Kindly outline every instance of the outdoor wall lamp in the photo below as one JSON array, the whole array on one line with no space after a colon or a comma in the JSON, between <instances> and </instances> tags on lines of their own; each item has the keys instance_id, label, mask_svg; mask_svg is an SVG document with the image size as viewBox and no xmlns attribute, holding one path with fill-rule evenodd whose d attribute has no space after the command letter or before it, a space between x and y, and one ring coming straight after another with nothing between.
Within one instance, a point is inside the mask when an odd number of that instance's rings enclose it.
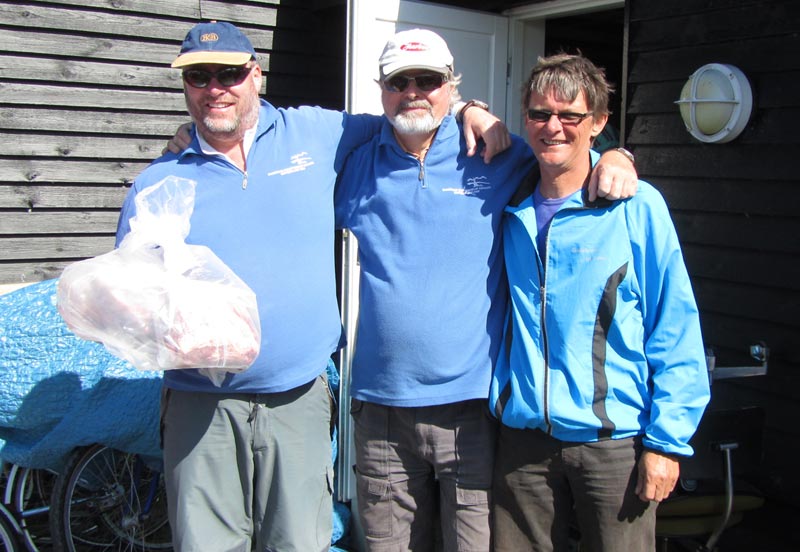
<instances>
[{"instance_id":1,"label":"outdoor wall lamp","mask_svg":"<svg viewBox=\"0 0 800 552\"><path fill-rule=\"evenodd\" d=\"M691 75L681 90L680 99L674 103L679 105L681 116L688 132L698 140L708 143L724 143L735 139L746 127L752 111L752 92L748 79L741 70L732 65L711 63L701 67Z\"/></svg>"}]
</instances>

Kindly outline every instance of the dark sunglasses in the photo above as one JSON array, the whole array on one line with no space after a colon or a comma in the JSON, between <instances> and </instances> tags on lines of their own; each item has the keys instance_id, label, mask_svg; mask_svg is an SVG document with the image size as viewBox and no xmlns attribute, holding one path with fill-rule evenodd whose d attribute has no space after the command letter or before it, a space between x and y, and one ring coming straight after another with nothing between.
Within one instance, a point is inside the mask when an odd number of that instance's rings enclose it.
<instances>
[{"instance_id":1,"label":"dark sunglasses","mask_svg":"<svg viewBox=\"0 0 800 552\"><path fill-rule=\"evenodd\" d=\"M195 88L204 88L208 86L212 79L216 79L219 84L226 87L238 85L246 78L253 66L248 65L242 66L232 66L226 67L215 72L201 69L185 69L182 74L184 81L191 86Z\"/></svg>"},{"instance_id":2,"label":"dark sunglasses","mask_svg":"<svg viewBox=\"0 0 800 552\"><path fill-rule=\"evenodd\" d=\"M553 115L564 125L577 125L592 114L592 112L581 113L573 112L566 112L554 113L551 111L544 110L528 109L527 116L530 121L540 123L548 123L550 119Z\"/></svg>"},{"instance_id":3,"label":"dark sunglasses","mask_svg":"<svg viewBox=\"0 0 800 552\"><path fill-rule=\"evenodd\" d=\"M388 92L404 92L413 80L419 90L426 92L430 92L439 88L448 81L447 75L436 73L433 74L423 74L412 77L404 75L398 75L383 81L384 86Z\"/></svg>"}]
</instances>

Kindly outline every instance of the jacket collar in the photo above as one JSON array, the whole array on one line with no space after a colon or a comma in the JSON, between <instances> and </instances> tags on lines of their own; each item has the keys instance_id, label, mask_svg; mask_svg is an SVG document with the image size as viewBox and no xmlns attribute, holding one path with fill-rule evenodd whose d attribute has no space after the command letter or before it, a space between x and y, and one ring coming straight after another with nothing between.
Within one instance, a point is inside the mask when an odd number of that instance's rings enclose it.
<instances>
[{"instance_id":1,"label":"jacket collar","mask_svg":"<svg viewBox=\"0 0 800 552\"><path fill-rule=\"evenodd\" d=\"M522 182L508 203L509 207L519 207L522 202L531 196L538 185L541 177L540 166L536 163ZM592 209L607 207L611 206L613 201L603 198L598 198L591 203L588 199L588 189L584 187L579 191L575 192L564 204L564 206ZM594 168L601 155L593 150L590 150L591 162L592 168Z\"/></svg>"}]
</instances>

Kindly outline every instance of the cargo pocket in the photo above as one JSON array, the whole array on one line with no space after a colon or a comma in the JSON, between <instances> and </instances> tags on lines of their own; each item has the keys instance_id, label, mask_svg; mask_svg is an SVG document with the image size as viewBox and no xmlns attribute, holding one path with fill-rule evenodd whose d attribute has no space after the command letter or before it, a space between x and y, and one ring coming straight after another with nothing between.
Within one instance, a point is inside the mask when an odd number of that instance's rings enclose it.
<instances>
[{"instance_id":1,"label":"cargo pocket","mask_svg":"<svg viewBox=\"0 0 800 552\"><path fill-rule=\"evenodd\" d=\"M489 505L490 491L487 489L466 489L456 487L456 499L459 508L467 508L477 506Z\"/></svg>"},{"instance_id":2,"label":"cargo pocket","mask_svg":"<svg viewBox=\"0 0 800 552\"><path fill-rule=\"evenodd\" d=\"M393 523L392 518L392 492L391 485L388 480L369 476L357 472L357 488L361 518L364 532L367 537L378 538L391 537Z\"/></svg>"},{"instance_id":3,"label":"cargo pocket","mask_svg":"<svg viewBox=\"0 0 800 552\"><path fill-rule=\"evenodd\" d=\"M460 544L458 549L465 552L478 551L482 552L490 549L490 516L489 505L491 497L491 491L487 489L463 488L456 487L456 512L443 512L443 529L445 523L451 524L449 528L452 532L452 537ZM444 521L448 516L450 521Z\"/></svg>"}]
</instances>

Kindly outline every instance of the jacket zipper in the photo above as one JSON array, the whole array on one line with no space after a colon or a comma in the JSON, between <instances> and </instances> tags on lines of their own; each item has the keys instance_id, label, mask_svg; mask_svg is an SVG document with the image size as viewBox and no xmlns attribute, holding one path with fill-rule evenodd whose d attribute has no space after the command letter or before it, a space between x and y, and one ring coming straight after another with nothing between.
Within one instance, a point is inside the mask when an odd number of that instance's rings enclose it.
<instances>
[{"instance_id":1,"label":"jacket zipper","mask_svg":"<svg viewBox=\"0 0 800 552\"><path fill-rule=\"evenodd\" d=\"M549 345L546 327L546 273L547 255L545 255L545 259L541 260L542 266L540 273L540 278L541 282L540 286L541 302L540 322L542 330L544 369L544 387L543 392L544 414L547 435L552 435L552 426L550 417L549 406L550 369L549 354ZM545 242L549 242L549 228L548 234ZM547 247L546 251L549 251L549 243L546 243Z\"/></svg>"},{"instance_id":2,"label":"jacket zipper","mask_svg":"<svg viewBox=\"0 0 800 552\"><path fill-rule=\"evenodd\" d=\"M549 257L550 245L550 232L553 227L553 223L560 213L571 210L582 210L586 207L568 207L560 209L554 214L548 227L546 241L545 258L541 260L540 284L541 304L540 320L542 331L544 366L544 395L543 399L544 405L544 417L547 433L552 436L553 430L549 408L550 366L549 357L549 345L546 327L546 287L547 261Z\"/></svg>"}]
</instances>

